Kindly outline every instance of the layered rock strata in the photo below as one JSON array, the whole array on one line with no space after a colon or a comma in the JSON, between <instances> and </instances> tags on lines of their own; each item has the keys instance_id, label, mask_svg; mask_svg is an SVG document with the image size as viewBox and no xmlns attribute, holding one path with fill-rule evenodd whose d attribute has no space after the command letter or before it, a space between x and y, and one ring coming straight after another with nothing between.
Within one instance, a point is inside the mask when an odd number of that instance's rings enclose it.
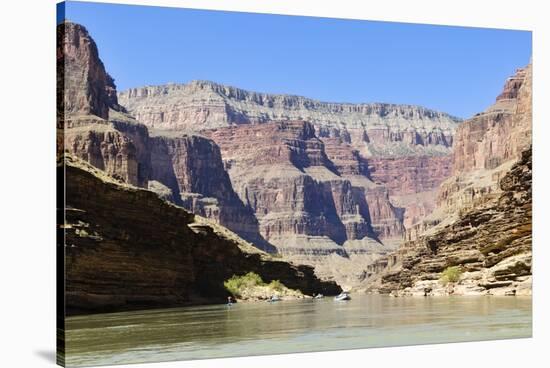
<instances>
[{"instance_id":1,"label":"layered rock strata","mask_svg":"<svg viewBox=\"0 0 550 368\"><path fill-rule=\"evenodd\" d=\"M172 84L161 86L150 86L130 89L119 94L120 101L141 121L156 129L175 130L205 130L243 124L260 123L278 120L307 120L327 133L336 130L337 134L350 135L349 130L360 129L362 138L374 142L401 142L413 144L450 146L452 142L452 133L460 120L443 113L416 106L374 103L366 104L326 103L298 96L257 93L205 81L194 81L187 84Z\"/></svg>"},{"instance_id":2,"label":"layered rock strata","mask_svg":"<svg viewBox=\"0 0 550 368\"><path fill-rule=\"evenodd\" d=\"M99 57L96 45L84 27L66 21L58 27L58 86L62 92L59 97L58 132L58 153L65 151L89 163L114 177L131 185L165 191L167 187L171 193L160 194L165 198L198 214L206 216L235 231L261 248L273 251L272 247L259 235L258 224L251 211L245 207L233 190L230 180L224 168L219 149L215 143L203 137L177 134L170 137L151 137L146 126L139 123L118 104L114 80L107 74Z\"/></svg>"},{"instance_id":3,"label":"layered rock strata","mask_svg":"<svg viewBox=\"0 0 550 368\"><path fill-rule=\"evenodd\" d=\"M117 104L117 96L113 78L106 72L103 64L99 58L97 46L83 26L69 22L64 22L57 27L57 63L58 67L57 86L58 111L75 115L94 115L104 119L108 119L110 107L119 110L123 109Z\"/></svg>"},{"instance_id":4,"label":"layered rock strata","mask_svg":"<svg viewBox=\"0 0 550 368\"><path fill-rule=\"evenodd\" d=\"M261 249L273 251L273 247L261 237L259 233L258 222L250 208L245 206L234 190L229 176L224 167L219 147L213 141L203 137L188 135L184 135L180 137L166 137L158 136L150 138L151 165L152 169L151 178L164 184L172 190L174 202L194 213L208 218L236 232L246 239L253 242Z\"/></svg>"},{"instance_id":5,"label":"layered rock strata","mask_svg":"<svg viewBox=\"0 0 550 368\"><path fill-rule=\"evenodd\" d=\"M60 224L64 232L65 268L66 307L69 313L90 312L156 307L170 307L192 303L223 302L227 295L222 282L234 275L241 275L250 271L256 272L266 281L279 280L289 288L296 289L308 295L315 293L335 294L341 290L334 283L322 282L314 276L312 267L296 266L274 258L258 250L235 234L223 228L199 219L192 214L157 197L155 193L134 187L112 178L88 164L75 158L68 157L59 168L66 176L66 223Z\"/></svg>"},{"instance_id":6,"label":"layered rock strata","mask_svg":"<svg viewBox=\"0 0 550 368\"><path fill-rule=\"evenodd\" d=\"M487 201L483 204L460 215L458 220L432 234L407 243L394 254L369 266L370 280L370 289L383 293L394 293L398 295L471 294L530 295L532 275L532 154L530 149L523 153L521 158L499 182L501 192L499 196ZM444 285L440 281L442 272L449 267L459 267L462 273L457 283Z\"/></svg>"},{"instance_id":7,"label":"layered rock strata","mask_svg":"<svg viewBox=\"0 0 550 368\"><path fill-rule=\"evenodd\" d=\"M315 129L315 134L324 144L326 155L333 164L332 171L350 180L354 177L373 179L388 187L393 207L401 207L400 226L384 226L389 219L376 220L376 227L383 228L380 234L396 239L403 236L403 225L408 226L416 222L425 214L433 210L435 202L427 199L451 171L450 158L454 132L461 120L445 114L417 106L374 103L367 104L326 103L298 96L257 93L205 81L194 81L187 84L174 84L134 88L119 94L119 99L138 119L156 133L168 135L172 132L206 132L213 130L285 121L308 121ZM423 201L410 200L410 193L419 193ZM381 193L378 187L374 193ZM363 190L368 190L369 184Z\"/></svg>"},{"instance_id":8,"label":"layered rock strata","mask_svg":"<svg viewBox=\"0 0 550 368\"><path fill-rule=\"evenodd\" d=\"M463 123L456 131L452 168L452 175L441 184L436 197L436 207L433 213L415 226L411 226L407 236L411 240L426 231L434 231L440 222L443 226L452 222L460 212L476 207L492 197L500 195L499 182L519 157L522 151L530 147L532 132L532 67L530 63L527 67L518 69L515 75L507 80L502 92L493 106Z\"/></svg>"},{"instance_id":9,"label":"layered rock strata","mask_svg":"<svg viewBox=\"0 0 550 368\"><path fill-rule=\"evenodd\" d=\"M288 238L304 236L325 237L340 245L346 241L369 237L373 239L400 233L399 220L387 225L382 222L388 218L396 220L396 215L384 190L360 175L347 177L339 174L340 167L328 158L322 141L316 137L313 125L303 121L285 121L218 129L203 133L219 144L233 185L245 205L253 210L260 224L260 233L269 241L276 245L281 253L294 252ZM355 161L356 165L347 166L350 171L361 171L359 161ZM372 216L376 219L377 229L373 228Z\"/></svg>"},{"instance_id":10,"label":"layered rock strata","mask_svg":"<svg viewBox=\"0 0 550 368\"><path fill-rule=\"evenodd\" d=\"M365 174L366 164L350 147L340 146L337 154L332 146L327 155L326 144L316 136L314 125L304 121L280 121L260 124L247 124L233 127L221 128L202 132L220 146L223 158L234 188L245 206L251 209L258 220L260 234L287 259L316 266L316 272L323 277L337 280L342 286L357 283L363 276L359 264L366 264L393 249L403 230L397 210L390 203L388 194L384 187L374 184Z\"/></svg>"},{"instance_id":11,"label":"layered rock strata","mask_svg":"<svg viewBox=\"0 0 550 368\"><path fill-rule=\"evenodd\" d=\"M531 224L532 208L531 177L532 173L530 144L532 131L532 66L517 70L516 75L508 79L495 104L484 112L473 117L460 126L455 136L455 150L453 156L453 175L440 186L435 211L407 232L407 242L395 252L369 266L366 284L370 289L402 295L419 294L504 294L508 295L531 294ZM438 280L445 269L456 265L463 273L458 283L444 287Z\"/></svg>"}]
</instances>

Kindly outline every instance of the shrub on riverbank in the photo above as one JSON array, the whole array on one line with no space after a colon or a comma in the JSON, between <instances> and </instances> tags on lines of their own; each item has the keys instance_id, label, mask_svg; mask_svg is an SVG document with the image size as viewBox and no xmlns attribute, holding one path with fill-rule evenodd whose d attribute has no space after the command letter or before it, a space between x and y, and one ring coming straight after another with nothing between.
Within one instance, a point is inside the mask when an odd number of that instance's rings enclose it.
<instances>
[{"instance_id":1,"label":"shrub on riverbank","mask_svg":"<svg viewBox=\"0 0 550 368\"><path fill-rule=\"evenodd\" d=\"M266 284L263 281L260 276L253 272L250 272L242 276L238 276L234 275L230 279L225 281L224 284L226 290L236 297L240 297L243 291L247 289L252 288L256 286L262 286Z\"/></svg>"},{"instance_id":2,"label":"shrub on riverbank","mask_svg":"<svg viewBox=\"0 0 550 368\"><path fill-rule=\"evenodd\" d=\"M234 275L223 283L227 291L235 297L240 299L261 300L269 299L271 296L276 295L280 297L286 297L299 298L304 296L301 292L287 288L285 285L278 280L273 280L268 284L263 281L259 275L253 272L250 272L241 276Z\"/></svg>"},{"instance_id":3,"label":"shrub on riverbank","mask_svg":"<svg viewBox=\"0 0 550 368\"><path fill-rule=\"evenodd\" d=\"M440 281L443 285L447 285L449 283L455 283L459 281L460 277L463 272L461 268L458 266L453 266L446 268L442 273L441 278L440 276Z\"/></svg>"}]
</instances>

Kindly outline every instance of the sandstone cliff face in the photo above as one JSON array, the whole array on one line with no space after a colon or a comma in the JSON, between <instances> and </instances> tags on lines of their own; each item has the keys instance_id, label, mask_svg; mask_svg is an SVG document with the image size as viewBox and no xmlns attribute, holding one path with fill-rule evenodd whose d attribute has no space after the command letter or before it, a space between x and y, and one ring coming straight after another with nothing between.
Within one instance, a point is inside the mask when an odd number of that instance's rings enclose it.
<instances>
[{"instance_id":1,"label":"sandstone cliff face","mask_svg":"<svg viewBox=\"0 0 550 368\"><path fill-rule=\"evenodd\" d=\"M150 137L147 127L139 123L118 104L115 85L106 72L98 54L96 45L84 27L66 21L58 27L58 80L61 93L59 99L58 150L67 152L85 161L128 184L148 188L151 182L156 182L151 187L162 191L161 185L169 189L170 193L160 195L198 214L203 215L237 232L263 249L272 250L268 243L259 235L258 224L251 211L244 206L233 190L230 180L224 169L219 150L215 143L207 139L195 136Z\"/></svg>"},{"instance_id":2,"label":"sandstone cliff face","mask_svg":"<svg viewBox=\"0 0 550 368\"><path fill-rule=\"evenodd\" d=\"M412 193L433 191L450 172L450 154L455 129L460 121L448 115L423 108L414 106L383 104L349 104L325 103L297 96L261 94L203 81L196 81L185 85L173 84L163 86L136 88L118 94L121 102L142 122L159 134L172 131L200 132L207 135L208 131L248 125L259 125L276 121L306 120L313 125L316 135L324 145L326 156L334 165L328 169L340 176L361 178L357 181L370 181L372 172L376 172L377 178L382 184L390 186L390 195L398 197ZM392 223L380 232L381 236L402 237L403 220L407 224L412 224L421 214L430 212L433 208L433 202L424 201L420 209L411 201L397 201L404 204L402 211L395 208L389 212L401 211L406 214L401 219L384 211L391 216L378 222L379 228L385 221L393 222L396 217L400 225ZM382 191L377 188L371 193L378 194ZM404 170L407 175L403 181L401 174ZM363 190L368 191L369 185L363 185ZM297 168L304 163L296 163ZM267 152L266 157L273 157Z\"/></svg>"},{"instance_id":3,"label":"sandstone cliff face","mask_svg":"<svg viewBox=\"0 0 550 368\"><path fill-rule=\"evenodd\" d=\"M334 254L348 258L350 254L385 253L401 242L405 229L433 210L435 189L451 173L450 158L454 132L460 120L446 114L415 106L384 104L354 104L326 103L297 96L263 94L203 81L196 81L183 85L176 84L131 89L118 95L121 103L156 135L171 136L175 133L199 133L213 139L221 147L223 159L234 189L245 206L253 211L262 237L275 246L280 253L319 265L325 261L318 257ZM345 242L355 242L349 253ZM371 244L381 241L386 247L376 247Z\"/></svg>"},{"instance_id":4,"label":"sandstone cliff face","mask_svg":"<svg viewBox=\"0 0 550 368\"><path fill-rule=\"evenodd\" d=\"M151 86L131 89L119 94L120 102L134 113L137 119L159 129L179 129L203 130L256 122L258 123L276 120L306 120L323 128L352 129L380 126L385 128L391 126L387 131L389 135L387 139L396 141L409 138L407 134L411 127L418 127L418 138L430 136L432 128L439 129L443 132L452 132L459 120L446 114L415 106L384 104L379 103L365 104L327 103L298 96L265 94L247 91L206 81L194 81L187 84L171 84L163 86ZM416 139L414 133L410 137Z\"/></svg>"},{"instance_id":5,"label":"sandstone cliff face","mask_svg":"<svg viewBox=\"0 0 550 368\"><path fill-rule=\"evenodd\" d=\"M103 64L99 58L97 47L85 28L80 25L68 22L58 25L57 34L58 134L58 154L65 150L91 163L95 166L124 181L133 185L146 186L149 166L147 149L145 147L148 133L146 127L135 122L118 103L114 81L106 72Z\"/></svg>"},{"instance_id":6,"label":"sandstone cliff face","mask_svg":"<svg viewBox=\"0 0 550 368\"><path fill-rule=\"evenodd\" d=\"M456 142L453 154L454 167L453 174L459 174L478 169L494 169L506 161L518 159L523 151L530 145L532 129L531 125L532 81L532 68L530 64L526 68L518 69L517 73L506 82L503 93L497 98L496 103L483 113L477 115L460 126L455 137Z\"/></svg>"},{"instance_id":7,"label":"sandstone cliff face","mask_svg":"<svg viewBox=\"0 0 550 368\"><path fill-rule=\"evenodd\" d=\"M451 175L452 167L452 158L448 155L440 156L416 156L394 157L373 157L368 160L370 177L377 183L381 184L388 190L392 204L403 211L402 225L408 229L432 212L436 206L437 190L442 182Z\"/></svg>"},{"instance_id":8,"label":"sandstone cliff face","mask_svg":"<svg viewBox=\"0 0 550 368\"><path fill-rule=\"evenodd\" d=\"M501 194L474 209L462 213L457 221L439 230L433 234L407 243L391 256L370 267L371 276L370 287L384 293L394 292L399 295L450 294L491 294L510 295L531 294L532 192L532 153L529 149L523 153L521 158L500 181ZM459 266L464 273L457 284L445 286L438 282L442 271L451 266Z\"/></svg>"},{"instance_id":9,"label":"sandstone cliff face","mask_svg":"<svg viewBox=\"0 0 550 368\"><path fill-rule=\"evenodd\" d=\"M117 101L117 96L114 81L106 72L103 64L99 58L96 44L83 26L74 23L64 22L57 27L57 56L58 72L57 76L58 104L58 111L66 114L81 115L94 115L104 119L108 118L110 108L117 110L121 109Z\"/></svg>"},{"instance_id":10,"label":"sandstone cliff face","mask_svg":"<svg viewBox=\"0 0 550 368\"><path fill-rule=\"evenodd\" d=\"M245 206L251 209L258 220L260 234L286 258L302 263L315 265L317 274L323 277L337 280L340 285L351 285L363 276L358 265L367 263L392 249L397 239L401 239L403 228L396 208L390 203L388 194L384 187L375 184L366 176L367 164L350 146L332 145L327 152L325 143L316 136L313 124L303 121L279 121L259 124L247 124L202 132L220 146L222 155L234 188Z\"/></svg>"},{"instance_id":11,"label":"sandstone cliff face","mask_svg":"<svg viewBox=\"0 0 550 368\"><path fill-rule=\"evenodd\" d=\"M407 242L395 252L369 266L366 284L372 289L400 294L439 294L452 293L467 294L494 293L511 295L531 293L531 164L532 74L530 64L507 81L495 104L483 113L477 115L459 127L455 136L455 150L453 156L453 175L442 183L438 192L436 208L431 214L407 231ZM465 272L458 283L444 288L438 281L442 271L449 266L459 266Z\"/></svg>"},{"instance_id":12,"label":"sandstone cliff face","mask_svg":"<svg viewBox=\"0 0 550 368\"><path fill-rule=\"evenodd\" d=\"M224 168L219 147L211 140L203 137L188 135L179 137L152 137L150 141L152 170L151 178L171 188L176 203L194 213L208 218L236 232L244 238L255 243L261 249L273 251L272 247L259 235L258 222L250 208L246 207L234 191L229 176Z\"/></svg>"},{"instance_id":13,"label":"sandstone cliff face","mask_svg":"<svg viewBox=\"0 0 550 368\"><path fill-rule=\"evenodd\" d=\"M297 266L272 258L226 230L204 222L196 222L193 214L160 199L153 192L126 185L111 178L84 162L68 157L65 163L66 181L66 223L61 225L65 235L65 244L58 245L65 248L66 304L69 313L155 307L168 307L192 303L223 302L227 295L222 282L235 274L240 275L250 271L258 273L267 281L278 279L287 286L301 291L306 294L318 293L335 294L341 290L333 283L320 281L313 275L313 268L306 266ZM59 175L63 175L63 166L59 166Z\"/></svg>"},{"instance_id":14,"label":"sandstone cliff face","mask_svg":"<svg viewBox=\"0 0 550 368\"><path fill-rule=\"evenodd\" d=\"M367 211L364 195L360 204L353 192L351 183L339 177L333 164L325 154L323 144L315 135L313 126L307 122L297 121L295 122L279 122L219 129L208 133L212 139L220 145L233 185L243 202L253 210L260 224L260 231L267 240L278 246L278 250L283 253L286 251L285 237L296 235L325 236L341 245L349 236L363 238L369 234L369 223L358 213L362 210ZM351 220L345 225L341 219L347 215L357 216L356 221Z\"/></svg>"},{"instance_id":15,"label":"sandstone cliff face","mask_svg":"<svg viewBox=\"0 0 550 368\"><path fill-rule=\"evenodd\" d=\"M174 84L136 88L120 93L119 97L122 103L135 115L136 119L154 130L167 131L189 131L193 132L249 124L258 124L275 121L305 120L313 124L317 135L327 146L334 146L337 141L351 146L363 160L367 157L378 157L441 156L450 154L454 132L461 120L446 114L416 106L373 103L365 104L326 103L298 96L265 94L253 92L205 81L195 81L188 84Z\"/></svg>"},{"instance_id":16,"label":"sandstone cliff face","mask_svg":"<svg viewBox=\"0 0 550 368\"><path fill-rule=\"evenodd\" d=\"M452 175L442 183L437 195L436 209L433 214L415 227L411 227L410 239L427 230L431 228L426 223L437 224L443 220L443 226L453 221L459 212L472 208L499 194L500 190L498 183L520 156L521 152L530 146L532 130L531 122L532 114L531 104L532 100L532 68L529 64L526 68L519 69L514 76L508 79L495 104L485 111L464 122L456 131L452 167Z\"/></svg>"}]
</instances>

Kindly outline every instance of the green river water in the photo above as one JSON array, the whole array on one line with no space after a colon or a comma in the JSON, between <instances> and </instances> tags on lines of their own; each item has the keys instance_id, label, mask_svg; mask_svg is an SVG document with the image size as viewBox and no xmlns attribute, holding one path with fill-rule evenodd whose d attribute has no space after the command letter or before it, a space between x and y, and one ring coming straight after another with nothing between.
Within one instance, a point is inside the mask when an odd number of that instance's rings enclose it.
<instances>
[{"instance_id":1,"label":"green river water","mask_svg":"<svg viewBox=\"0 0 550 368\"><path fill-rule=\"evenodd\" d=\"M215 305L70 317L67 321L66 344L66 363L71 366L115 364L209 358L376 347L528 337L532 334L531 297L496 297L492 296L466 297L410 297L398 298L376 295L352 295L352 301L337 302L330 298L275 302L239 303L232 306Z\"/></svg>"}]
</instances>

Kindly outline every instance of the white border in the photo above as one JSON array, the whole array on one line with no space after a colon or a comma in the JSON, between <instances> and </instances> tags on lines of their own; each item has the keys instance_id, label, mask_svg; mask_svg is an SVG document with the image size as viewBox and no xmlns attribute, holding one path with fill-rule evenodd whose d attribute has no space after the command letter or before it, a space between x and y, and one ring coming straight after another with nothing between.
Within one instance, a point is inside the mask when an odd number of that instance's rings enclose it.
<instances>
[{"instance_id":1,"label":"white border","mask_svg":"<svg viewBox=\"0 0 550 368\"><path fill-rule=\"evenodd\" d=\"M1 258L1 317L2 353L0 359L3 367L51 367L55 345L55 276L54 272L55 158L55 0L20 1L2 2L0 77L2 140L0 144L2 213L0 240ZM550 61L548 55L548 18L544 1L474 0L447 1L437 0L386 0L380 1L324 0L144 0L122 1L111 0L101 2L124 3L331 17L534 30L534 160L535 164L534 201L534 247L535 257L534 338L530 339L315 353L137 365L130 367L285 367L382 366L461 367L508 367L545 366L547 345L550 340L548 293L548 251L550 244L545 226L548 222L544 211L550 207L546 190L550 187L546 171L550 145L545 141L549 135L548 93Z\"/></svg>"}]
</instances>

